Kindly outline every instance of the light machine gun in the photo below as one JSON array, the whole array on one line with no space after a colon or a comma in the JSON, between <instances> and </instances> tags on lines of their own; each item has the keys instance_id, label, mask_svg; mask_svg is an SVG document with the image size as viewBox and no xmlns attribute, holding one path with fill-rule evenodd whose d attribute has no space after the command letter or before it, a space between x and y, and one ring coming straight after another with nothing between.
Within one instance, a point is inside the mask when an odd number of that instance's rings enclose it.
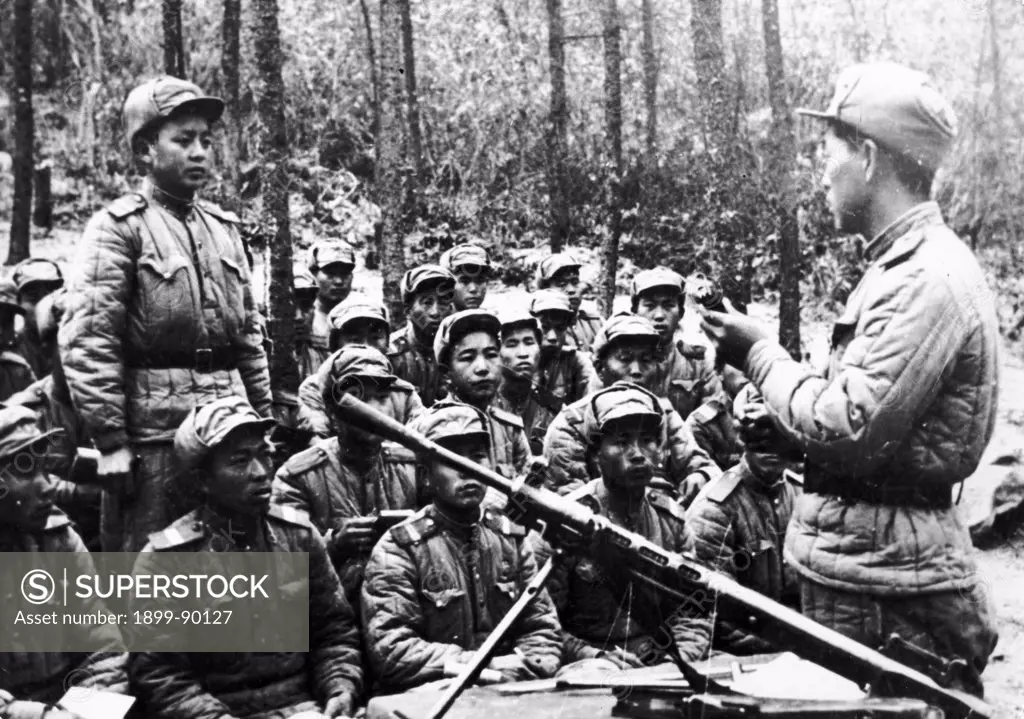
<instances>
[{"instance_id":1,"label":"light machine gun","mask_svg":"<svg viewBox=\"0 0 1024 719\"><path fill-rule=\"evenodd\" d=\"M512 481L438 445L347 394L336 408L346 422L402 445L422 456L444 462L510 498L506 510L516 521L539 532L555 546L577 547L589 543L603 550L593 559L618 571L626 571L632 580L682 604L696 604L707 614L718 601L762 620L764 635L797 654L859 684L875 697L904 697L918 699L943 711L947 719L989 719L993 709L981 700L957 690L944 688L926 675L830 629L681 554L666 551L646 539L615 524L581 504L519 481Z\"/></svg>"}]
</instances>

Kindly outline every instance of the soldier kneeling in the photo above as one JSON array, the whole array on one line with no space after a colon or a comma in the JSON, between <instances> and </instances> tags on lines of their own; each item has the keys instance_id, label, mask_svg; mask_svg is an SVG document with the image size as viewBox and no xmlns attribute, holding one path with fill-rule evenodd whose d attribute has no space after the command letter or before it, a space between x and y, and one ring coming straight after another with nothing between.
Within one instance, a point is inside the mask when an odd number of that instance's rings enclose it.
<instances>
[{"instance_id":1,"label":"soldier kneeling","mask_svg":"<svg viewBox=\"0 0 1024 719\"><path fill-rule=\"evenodd\" d=\"M390 529L376 546L366 567L362 596L362 615L370 663L382 691L399 691L457 674L459 665L466 664L536 574L535 558L524 542L526 531L493 509L481 510L485 486L434 459L426 467L433 502L410 520ZM561 646L557 616L547 592L541 591L499 646L489 666L505 680L546 678L558 671ZM447 403L417 418L410 426L435 442L483 466L489 468L490 436L482 411L468 405Z\"/></svg>"},{"instance_id":2,"label":"soldier kneeling","mask_svg":"<svg viewBox=\"0 0 1024 719\"><path fill-rule=\"evenodd\" d=\"M144 575L148 552L206 552L211 551L309 553L309 652L299 653L195 653L133 652L129 666L130 676L150 717L170 719L228 718L277 719L308 711L330 718L350 715L362 682L358 627L354 613L330 564L322 537L303 514L289 508L271 506L271 459L265 434L274 420L261 418L244 399L229 396L192 410L174 435L175 455L187 481L205 493L204 504L162 531L152 534L136 565L136 572Z\"/></svg>"}]
</instances>

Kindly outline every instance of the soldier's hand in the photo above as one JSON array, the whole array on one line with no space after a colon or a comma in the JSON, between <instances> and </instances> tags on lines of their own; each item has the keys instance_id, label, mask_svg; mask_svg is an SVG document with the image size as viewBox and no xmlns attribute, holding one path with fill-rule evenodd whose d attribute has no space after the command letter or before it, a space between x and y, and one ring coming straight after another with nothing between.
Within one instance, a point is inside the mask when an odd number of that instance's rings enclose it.
<instances>
[{"instance_id":1,"label":"soldier's hand","mask_svg":"<svg viewBox=\"0 0 1024 719\"><path fill-rule=\"evenodd\" d=\"M354 556L372 550L375 539L374 526L376 522L376 517L371 516L367 517L358 517L345 520L332 534L330 544L333 556Z\"/></svg>"},{"instance_id":2,"label":"soldier's hand","mask_svg":"<svg viewBox=\"0 0 1024 719\"><path fill-rule=\"evenodd\" d=\"M505 681L517 681L528 680L536 678L534 672L529 668L525 664L522 657L516 654L511 654L493 658L487 668L500 674Z\"/></svg>"},{"instance_id":3,"label":"soldier's hand","mask_svg":"<svg viewBox=\"0 0 1024 719\"><path fill-rule=\"evenodd\" d=\"M119 491L129 496L134 493L133 480L135 457L130 447L121 447L113 451L100 454L97 464L97 479L99 484L109 491Z\"/></svg>"},{"instance_id":4,"label":"soldier's hand","mask_svg":"<svg viewBox=\"0 0 1024 719\"><path fill-rule=\"evenodd\" d=\"M603 651L598 654L597 658L610 662L621 669L641 668L645 666L642 660L635 654L626 650L619 648L613 650Z\"/></svg>"},{"instance_id":5,"label":"soldier's hand","mask_svg":"<svg viewBox=\"0 0 1024 719\"><path fill-rule=\"evenodd\" d=\"M40 702L13 700L9 702L0 702L0 715L7 719L53 719L75 719L72 714L56 709L49 709L47 704ZM6 697L10 695L5 692Z\"/></svg>"},{"instance_id":6,"label":"soldier's hand","mask_svg":"<svg viewBox=\"0 0 1024 719\"><path fill-rule=\"evenodd\" d=\"M698 305L697 309L702 318L701 328L714 345L718 357L728 364L742 371L751 347L762 339L773 339L773 334L763 324L738 312L728 303L729 313L709 311Z\"/></svg>"},{"instance_id":7,"label":"soldier's hand","mask_svg":"<svg viewBox=\"0 0 1024 719\"><path fill-rule=\"evenodd\" d=\"M679 502L684 508L689 507L700 491L707 483L707 478L702 472L694 472L685 478L678 488Z\"/></svg>"},{"instance_id":8,"label":"soldier's hand","mask_svg":"<svg viewBox=\"0 0 1024 719\"><path fill-rule=\"evenodd\" d=\"M335 719L339 717L347 717L351 716L354 703L351 694L344 692L329 699L322 714L329 719Z\"/></svg>"}]
</instances>

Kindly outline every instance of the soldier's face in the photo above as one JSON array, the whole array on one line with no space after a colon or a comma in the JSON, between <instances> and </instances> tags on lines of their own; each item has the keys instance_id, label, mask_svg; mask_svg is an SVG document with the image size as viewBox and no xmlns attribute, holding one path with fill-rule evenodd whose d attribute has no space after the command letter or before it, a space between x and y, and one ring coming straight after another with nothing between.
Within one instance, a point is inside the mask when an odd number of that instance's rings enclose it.
<instances>
[{"instance_id":1,"label":"soldier's face","mask_svg":"<svg viewBox=\"0 0 1024 719\"><path fill-rule=\"evenodd\" d=\"M451 350L448 374L453 390L464 401L475 404L489 402L495 395L500 377L501 367L500 346L497 338L485 332L471 332L454 344Z\"/></svg>"},{"instance_id":2,"label":"soldier's face","mask_svg":"<svg viewBox=\"0 0 1024 719\"><path fill-rule=\"evenodd\" d=\"M38 532L45 528L47 520L54 505L53 501L54 487L45 475L41 461L26 450L17 457L4 461L7 465L0 475L0 522L27 532Z\"/></svg>"},{"instance_id":3,"label":"soldier's face","mask_svg":"<svg viewBox=\"0 0 1024 719\"><path fill-rule=\"evenodd\" d=\"M569 299L570 306L574 313L578 311L582 301L582 296L583 286L581 282L579 270L575 268L565 268L555 273L550 282L550 286L563 292Z\"/></svg>"},{"instance_id":4,"label":"soldier's face","mask_svg":"<svg viewBox=\"0 0 1024 719\"><path fill-rule=\"evenodd\" d=\"M271 494L272 466L270 448L263 431L250 427L242 427L230 433L213 451L210 457L206 477L206 491L210 501L228 511L242 515L262 515L269 509Z\"/></svg>"},{"instance_id":5,"label":"soldier's face","mask_svg":"<svg viewBox=\"0 0 1024 719\"><path fill-rule=\"evenodd\" d=\"M425 338L433 338L442 320L454 311L454 299L452 291L439 291L435 289L421 292L415 296L409 309L409 320Z\"/></svg>"},{"instance_id":6,"label":"soldier's face","mask_svg":"<svg viewBox=\"0 0 1024 719\"><path fill-rule=\"evenodd\" d=\"M634 383L646 388L651 382L657 367L654 349L650 341L635 342L627 340L614 344L606 353L600 371L602 381L606 386L619 381L626 381Z\"/></svg>"},{"instance_id":7,"label":"soldier's face","mask_svg":"<svg viewBox=\"0 0 1024 719\"><path fill-rule=\"evenodd\" d=\"M546 311L538 313L538 318L542 332L542 351L545 356L557 353L564 345L571 322L571 317L564 313L558 312Z\"/></svg>"},{"instance_id":8,"label":"soldier's face","mask_svg":"<svg viewBox=\"0 0 1024 719\"><path fill-rule=\"evenodd\" d=\"M362 318L349 321L337 332L336 345L332 349L336 350L349 345L358 344L363 344L377 349L382 353L386 354L388 350L389 340L388 326L381 322L367 318Z\"/></svg>"},{"instance_id":9,"label":"soldier's face","mask_svg":"<svg viewBox=\"0 0 1024 719\"><path fill-rule=\"evenodd\" d=\"M328 304L336 305L348 297L352 286L352 266L344 263L334 263L319 268L316 277L318 285L318 293L320 300Z\"/></svg>"},{"instance_id":10,"label":"soldier's face","mask_svg":"<svg viewBox=\"0 0 1024 719\"><path fill-rule=\"evenodd\" d=\"M683 315L683 309L679 294L667 289L655 289L644 293L639 298L636 313L640 316L649 319L662 336L662 341L667 342L671 341Z\"/></svg>"},{"instance_id":11,"label":"soldier's face","mask_svg":"<svg viewBox=\"0 0 1024 719\"><path fill-rule=\"evenodd\" d=\"M429 465L430 483L434 502L443 508L449 508L464 512L479 507L485 495L485 486L460 470L452 468L438 461L434 461ZM464 437L444 440L440 444L450 450L490 470L488 438L480 435L469 435Z\"/></svg>"},{"instance_id":12,"label":"soldier's face","mask_svg":"<svg viewBox=\"0 0 1024 719\"><path fill-rule=\"evenodd\" d=\"M867 160L862 148L857 147L838 136L833 128L829 128L824 136L823 151L824 168L822 182L837 231L843 234L861 234L865 229L870 197L866 174Z\"/></svg>"},{"instance_id":13,"label":"soldier's face","mask_svg":"<svg viewBox=\"0 0 1024 719\"><path fill-rule=\"evenodd\" d=\"M501 362L503 367L515 374L529 378L533 377L539 365L540 351L536 333L528 327L518 328L504 334L500 351Z\"/></svg>"},{"instance_id":14,"label":"soldier's face","mask_svg":"<svg viewBox=\"0 0 1024 719\"><path fill-rule=\"evenodd\" d=\"M597 453L597 460L602 478L609 488L631 491L640 491L647 486L664 460L661 443L661 434L656 423L649 421L639 421L626 419L615 423L602 433Z\"/></svg>"},{"instance_id":15,"label":"soldier's face","mask_svg":"<svg viewBox=\"0 0 1024 719\"><path fill-rule=\"evenodd\" d=\"M211 173L213 140L210 124L205 118L195 115L184 115L166 120L157 133L155 139L139 156L151 178L158 187L174 195L190 198L207 183Z\"/></svg>"},{"instance_id":16,"label":"soldier's face","mask_svg":"<svg viewBox=\"0 0 1024 719\"><path fill-rule=\"evenodd\" d=\"M463 265L455 269L456 283L454 297L455 309L459 311L467 309L476 309L481 306L487 294L488 268L474 265Z\"/></svg>"},{"instance_id":17,"label":"soldier's face","mask_svg":"<svg viewBox=\"0 0 1024 719\"><path fill-rule=\"evenodd\" d=\"M342 394L353 396L388 417L398 420L395 414L395 407L391 400L390 382L378 383L373 378L365 377L352 377L336 390ZM378 447L383 443L383 439L377 435L351 425L338 422L338 435L349 448L365 446L374 448Z\"/></svg>"}]
</instances>

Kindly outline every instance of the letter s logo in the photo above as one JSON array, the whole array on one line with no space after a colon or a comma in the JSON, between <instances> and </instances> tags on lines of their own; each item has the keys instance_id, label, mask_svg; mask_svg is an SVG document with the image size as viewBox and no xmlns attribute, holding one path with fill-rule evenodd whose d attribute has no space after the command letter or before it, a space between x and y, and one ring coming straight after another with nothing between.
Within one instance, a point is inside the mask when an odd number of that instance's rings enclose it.
<instances>
[{"instance_id":1,"label":"letter s logo","mask_svg":"<svg viewBox=\"0 0 1024 719\"><path fill-rule=\"evenodd\" d=\"M21 590L24 597L30 604L40 605L49 601L55 593L56 585L51 575L46 570L36 569L28 572L23 578L21 585Z\"/></svg>"}]
</instances>

